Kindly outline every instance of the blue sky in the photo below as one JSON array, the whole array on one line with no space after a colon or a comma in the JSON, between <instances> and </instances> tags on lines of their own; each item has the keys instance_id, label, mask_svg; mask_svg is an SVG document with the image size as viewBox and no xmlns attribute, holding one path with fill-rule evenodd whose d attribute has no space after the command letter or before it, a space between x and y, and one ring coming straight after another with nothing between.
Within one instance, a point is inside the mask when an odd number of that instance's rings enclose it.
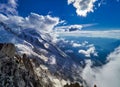
<instances>
[{"instance_id":1,"label":"blue sky","mask_svg":"<svg viewBox=\"0 0 120 87\"><path fill-rule=\"evenodd\" d=\"M95 5L93 9L94 9L94 12L89 12L86 17L80 16L76 14L76 10L73 6L72 4L68 5L67 0L35 0L37 1L33 0L19 0L18 3L18 7L17 9L19 13L19 15L23 16L27 16L32 12L37 13L43 15L51 14L49 15L60 17L61 20L65 20L67 23L67 25L74 24L96 24L93 26L88 28L93 29L91 28L96 29L96 28L99 29L114 29L112 28L116 29L120 28L120 2L115 0L102 0L100 1L104 1L103 2L99 8L98 5L101 2L99 1L101 0L97 1L93 4Z\"/></svg>"},{"instance_id":2,"label":"blue sky","mask_svg":"<svg viewBox=\"0 0 120 87\"><path fill-rule=\"evenodd\" d=\"M84 29L100 30L109 29L120 29L120 1L118 0L35 0L0 0L0 12L4 13L3 14L7 13L8 14L17 15L22 17L26 17L30 15L31 11L32 13L36 13L44 16L46 15L50 15L53 17L59 17L60 20L65 20L65 22L66 22L64 26L75 25L75 24L79 25L83 24L90 24L93 26L85 27Z\"/></svg>"}]
</instances>

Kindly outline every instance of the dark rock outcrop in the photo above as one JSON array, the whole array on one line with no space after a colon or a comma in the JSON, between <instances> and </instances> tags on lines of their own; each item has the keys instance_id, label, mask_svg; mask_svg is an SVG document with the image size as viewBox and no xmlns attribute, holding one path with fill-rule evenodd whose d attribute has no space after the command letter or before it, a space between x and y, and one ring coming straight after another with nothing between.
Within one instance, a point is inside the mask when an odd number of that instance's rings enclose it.
<instances>
[{"instance_id":1,"label":"dark rock outcrop","mask_svg":"<svg viewBox=\"0 0 120 87\"><path fill-rule=\"evenodd\" d=\"M35 72L31 69L33 69L32 64L31 64L29 59L27 59L21 58L17 53L15 56L15 49L14 51L15 46L12 44L0 44L0 49L1 47L0 52L0 87L42 87L42 85L41 85L39 80L35 74L32 74ZM21 59L22 62L18 61ZM27 61L27 63L24 62Z\"/></svg>"},{"instance_id":2,"label":"dark rock outcrop","mask_svg":"<svg viewBox=\"0 0 120 87\"><path fill-rule=\"evenodd\" d=\"M72 83L70 84L71 85L67 84L63 87L83 87L83 85L80 86L79 83Z\"/></svg>"},{"instance_id":3,"label":"dark rock outcrop","mask_svg":"<svg viewBox=\"0 0 120 87\"><path fill-rule=\"evenodd\" d=\"M15 53L15 48L14 44L10 43L0 43L0 57L5 56L7 56L11 58L14 57Z\"/></svg>"}]
</instances>

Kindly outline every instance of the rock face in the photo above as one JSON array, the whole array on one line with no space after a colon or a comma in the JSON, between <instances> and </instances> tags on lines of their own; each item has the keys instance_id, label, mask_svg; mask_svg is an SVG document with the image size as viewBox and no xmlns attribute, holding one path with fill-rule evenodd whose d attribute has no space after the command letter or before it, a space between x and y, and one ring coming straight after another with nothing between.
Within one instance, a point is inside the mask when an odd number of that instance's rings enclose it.
<instances>
[{"instance_id":1,"label":"rock face","mask_svg":"<svg viewBox=\"0 0 120 87\"><path fill-rule=\"evenodd\" d=\"M12 44L0 44L0 87L42 87L39 80L35 74L32 73L34 73L33 68L29 59L24 59L24 60L23 62L23 58L21 57L17 54L15 56L15 46ZM24 62L25 61L27 61L27 63ZM32 72L31 70L32 68ZM21 62L20 60L21 59Z\"/></svg>"},{"instance_id":2,"label":"rock face","mask_svg":"<svg viewBox=\"0 0 120 87\"><path fill-rule=\"evenodd\" d=\"M0 57L5 56L7 56L12 58L15 54L15 46L11 43L0 43Z\"/></svg>"}]
</instances>

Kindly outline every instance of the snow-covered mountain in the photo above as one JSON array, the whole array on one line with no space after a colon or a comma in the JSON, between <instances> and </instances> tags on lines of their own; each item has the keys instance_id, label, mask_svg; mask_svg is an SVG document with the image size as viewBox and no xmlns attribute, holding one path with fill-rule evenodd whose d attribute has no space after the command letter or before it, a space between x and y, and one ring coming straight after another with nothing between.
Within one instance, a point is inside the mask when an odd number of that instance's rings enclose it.
<instances>
[{"instance_id":1,"label":"snow-covered mountain","mask_svg":"<svg viewBox=\"0 0 120 87\"><path fill-rule=\"evenodd\" d=\"M48 84L48 82L50 82L56 87L64 87L62 86L70 82L79 81L82 85L84 82L80 75L82 68L79 64L74 62L71 58L58 48L55 43L52 42L52 36L47 33L40 32L35 29L31 28L24 29L22 28L18 29L17 31L11 27L7 24L3 23L5 22L0 22L0 42L5 43L11 43L15 44L15 46L17 50L17 55L18 53L21 57L24 53L25 54L32 60L32 62L34 69L35 73L40 77L43 82L43 84ZM45 87L45 85L42 86Z\"/></svg>"}]
</instances>

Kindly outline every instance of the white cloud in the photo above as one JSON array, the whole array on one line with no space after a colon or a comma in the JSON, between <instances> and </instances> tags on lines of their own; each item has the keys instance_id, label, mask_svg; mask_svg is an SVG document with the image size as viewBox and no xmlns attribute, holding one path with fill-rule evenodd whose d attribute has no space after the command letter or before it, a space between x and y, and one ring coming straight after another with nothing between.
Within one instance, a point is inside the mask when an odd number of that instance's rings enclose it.
<instances>
[{"instance_id":1,"label":"white cloud","mask_svg":"<svg viewBox=\"0 0 120 87\"><path fill-rule=\"evenodd\" d=\"M17 0L7 0L7 3L0 3L0 12L5 14L8 15L17 15L18 13L16 9L17 9Z\"/></svg>"},{"instance_id":2,"label":"white cloud","mask_svg":"<svg viewBox=\"0 0 120 87\"><path fill-rule=\"evenodd\" d=\"M59 24L59 18L50 16L51 15L47 15L45 16L33 13L32 12L29 16L24 18L20 16L11 16L13 15L6 16L2 14L0 14L0 17L1 21L8 25L12 30L13 31L17 34L19 34L22 30L31 28L34 29L39 32L43 34L41 35L45 40L46 38L46 37L54 41L56 41L56 37L57 35L53 32L53 28L58 24Z\"/></svg>"},{"instance_id":3,"label":"white cloud","mask_svg":"<svg viewBox=\"0 0 120 87\"><path fill-rule=\"evenodd\" d=\"M73 4L73 5L76 9L76 13L80 16L84 16L82 17L88 16L86 15L90 12L93 12L94 10L94 3L98 0L68 0L68 4Z\"/></svg>"},{"instance_id":4,"label":"white cloud","mask_svg":"<svg viewBox=\"0 0 120 87\"><path fill-rule=\"evenodd\" d=\"M83 26L79 24L75 24L73 25L61 26L57 26L55 29L56 32L66 32L77 31L81 30Z\"/></svg>"},{"instance_id":5,"label":"white cloud","mask_svg":"<svg viewBox=\"0 0 120 87\"><path fill-rule=\"evenodd\" d=\"M96 25L98 23L86 24L76 24L63 26L61 26L66 24L66 21L63 20L62 22L61 20L59 24L63 24L59 26L59 25L54 28L54 31L57 32L72 32L77 31L77 32L81 30L83 29L81 28L84 28Z\"/></svg>"},{"instance_id":6,"label":"white cloud","mask_svg":"<svg viewBox=\"0 0 120 87\"><path fill-rule=\"evenodd\" d=\"M72 46L74 47L78 47L83 46L81 44L77 43L73 43Z\"/></svg>"},{"instance_id":7,"label":"white cloud","mask_svg":"<svg viewBox=\"0 0 120 87\"><path fill-rule=\"evenodd\" d=\"M92 45L86 50L82 50L82 49L78 51L79 53L85 55L85 57L91 57L91 55L98 56L95 48L94 45Z\"/></svg>"},{"instance_id":8,"label":"white cloud","mask_svg":"<svg viewBox=\"0 0 120 87\"><path fill-rule=\"evenodd\" d=\"M25 22L28 24L23 27L28 27L28 25L32 28L38 29L40 31L41 30L45 30L45 32L51 32L54 27L59 23L59 18L55 17L51 17L50 15L45 16L33 13L32 13L27 17L26 17L24 22ZM21 26L22 26L22 25L21 24Z\"/></svg>"},{"instance_id":9,"label":"white cloud","mask_svg":"<svg viewBox=\"0 0 120 87\"><path fill-rule=\"evenodd\" d=\"M59 18L55 17L51 17L50 15L45 16L33 13L32 12L29 16L24 18L20 16L5 16L1 14L0 15L1 21L2 21L7 24L11 27L13 28L17 27L28 28L34 28L38 30L39 31L43 31L48 32L52 31L52 30L59 22ZM15 26L12 26L13 25Z\"/></svg>"},{"instance_id":10,"label":"white cloud","mask_svg":"<svg viewBox=\"0 0 120 87\"><path fill-rule=\"evenodd\" d=\"M64 48L65 46L69 45L73 47L73 48L77 48L78 49L78 53L81 55L86 56L84 57L98 56L98 52L97 52L95 47L94 44L90 44L86 41L81 42L73 40L70 40L60 39L59 43L58 41L60 47ZM73 51L69 49L64 52L68 53L73 53Z\"/></svg>"},{"instance_id":11,"label":"white cloud","mask_svg":"<svg viewBox=\"0 0 120 87\"><path fill-rule=\"evenodd\" d=\"M90 47L95 45L90 45L92 44L88 45L87 46L88 42L86 41L85 41L81 43L73 41L70 41L72 42L68 42L73 46L71 47Z\"/></svg>"},{"instance_id":12,"label":"white cloud","mask_svg":"<svg viewBox=\"0 0 120 87\"><path fill-rule=\"evenodd\" d=\"M71 32L56 32L60 35L65 36L71 36L84 37L94 37L107 38L111 38L120 39L120 35L118 34L120 34L120 30L110 30L96 31L98 30L92 31L87 31L83 30L81 31L77 32L79 31L75 32L77 31Z\"/></svg>"},{"instance_id":13,"label":"white cloud","mask_svg":"<svg viewBox=\"0 0 120 87\"><path fill-rule=\"evenodd\" d=\"M115 49L115 51L110 54L107 58L109 61L109 62L101 67L96 67L92 68L91 65L92 67L92 63L89 59L89 63L88 61L87 64L83 71L82 75L83 79L85 79L87 83L89 86L89 87L93 87L94 83L95 84L99 87L119 87L120 85L120 73L119 75L120 69L120 62L119 64L120 58L120 45L119 47Z\"/></svg>"}]
</instances>

